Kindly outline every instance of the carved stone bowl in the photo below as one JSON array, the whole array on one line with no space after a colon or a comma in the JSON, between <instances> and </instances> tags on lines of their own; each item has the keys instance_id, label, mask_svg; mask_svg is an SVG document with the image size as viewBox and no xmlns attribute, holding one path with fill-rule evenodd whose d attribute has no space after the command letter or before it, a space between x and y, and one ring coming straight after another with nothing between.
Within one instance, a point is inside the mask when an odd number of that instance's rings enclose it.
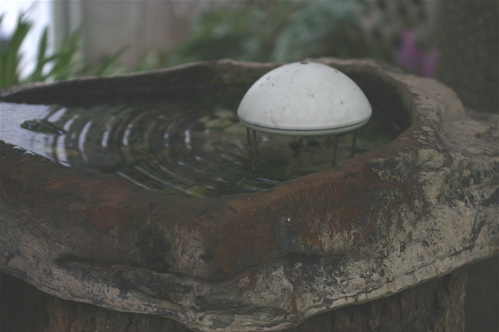
<instances>
[{"instance_id":1,"label":"carved stone bowl","mask_svg":"<svg viewBox=\"0 0 499 332\"><path fill-rule=\"evenodd\" d=\"M312 60L333 66L348 75L362 88L372 104L383 105L385 119L406 128L394 141L377 149L357 156L332 169L285 182L268 191L200 199L178 197L144 189L118 176L65 167L40 156L21 153L12 145L1 142L0 268L57 297L94 304L109 309L169 317L199 331L237 330L274 330L292 326L317 313L386 296L450 272L463 265L499 253L497 115L466 111L453 91L433 79L420 77L370 60L343 60L321 58ZM252 83L278 65L223 60L190 64L152 72L17 87L2 93L1 102L76 105L141 99L156 100L192 100L235 107Z\"/></svg>"}]
</instances>

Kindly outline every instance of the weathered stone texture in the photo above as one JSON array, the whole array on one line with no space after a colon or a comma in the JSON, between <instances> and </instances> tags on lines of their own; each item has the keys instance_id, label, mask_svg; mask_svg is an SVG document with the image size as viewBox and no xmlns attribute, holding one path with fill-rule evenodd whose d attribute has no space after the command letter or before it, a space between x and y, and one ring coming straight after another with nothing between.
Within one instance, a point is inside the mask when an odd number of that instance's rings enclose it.
<instances>
[{"instance_id":1,"label":"weathered stone texture","mask_svg":"<svg viewBox=\"0 0 499 332\"><path fill-rule=\"evenodd\" d=\"M464 322L463 305L466 281L466 269L461 269L448 275L424 283L385 298L357 305L348 306L311 317L297 327L281 330L281 332L319 332L330 331L337 332L382 331L391 332L450 331L455 332L464 331ZM99 331L103 332L126 331L153 332L187 332L192 331L183 325L172 320L154 315L127 313L108 310L89 304L59 299L42 292L18 279L7 275L2 275L1 286L4 291L2 298L5 304L1 309L3 318L0 322L0 329L7 331Z\"/></svg>"},{"instance_id":2,"label":"weathered stone texture","mask_svg":"<svg viewBox=\"0 0 499 332\"><path fill-rule=\"evenodd\" d=\"M471 262L498 254L498 189L497 115L466 112L453 91L434 80L407 74L373 61L323 59L314 60L334 66L354 78L373 101L381 92L393 119L407 119L407 128L396 140L376 150L357 156L330 170L289 181L265 192L200 199L173 197L143 189L118 177L63 167L41 157L25 155L10 145L0 142L1 176L2 181L0 239L1 246L0 267L4 271L22 278L45 292L64 299L89 303L118 311L159 315L181 322L196 330L277 330L298 325L309 317L333 309L380 299L451 272ZM224 61L193 64L151 73L38 85L11 90L2 97L5 102L87 102L109 98L190 98L207 94L233 105L255 79L275 66Z\"/></svg>"}]
</instances>

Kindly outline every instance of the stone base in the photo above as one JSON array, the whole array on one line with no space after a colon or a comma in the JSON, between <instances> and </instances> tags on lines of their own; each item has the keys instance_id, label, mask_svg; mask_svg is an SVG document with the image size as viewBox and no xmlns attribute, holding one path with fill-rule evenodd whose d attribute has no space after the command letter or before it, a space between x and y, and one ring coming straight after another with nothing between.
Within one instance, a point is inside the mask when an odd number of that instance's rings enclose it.
<instances>
[{"instance_id":1,"label":"stone base","mask_svg":"<svg viewBox=\"0 0 499 332\"><path fill-rule=\"evenodd\" d=\"M345 60L322 58L313 60L339 69L354 80L388 121L404 131L392 142L348 160L331 169L287 181L269 191L201 199L183 198L145 189L119 176L65 167L40 156L25 152L11 144L0 142L1 175L0 208L0 269L24 280L57 298L94 304L108 309L138 314L119 314L76 303L41 298L41 307L50 314L29 315L23 306L4 317L22 313L22 324L29 324L29 316L46 318L42 325L57 331L76 323L74 330L125 330L129 328L157 331L173 324L147 315L153 314L181 322L190 328L206 331L270 331L295 327L309 331L340 330L458 331L463 329L464 281L454 276L440 279L470 263L499 254L499 204L498 114L466 111L454 91L432 79L419 77L371 60ZM126 104L141 100L208 105L235 105L255 80L278 64L242 63L231 59L182 65L152 72L18 87L0 94L1 102L58 104L66 107L109 103Z\"/></svg>"},{"instance_id":2,"label":"stone base","mask_svg":"<svg viewBox=\"0 0 499 332\"><path fill-rule=\"evenodd\" d=\"M392 332L423 331L464 331L464 305L467 276L467 269L463 268L444 276L429 281L383 299L345 307L315 316L294 328L281 330L286 332L361 331L388 331ZM1 331L111 331L184 332L191 331L180 323L159 316L118 312L104 309L93 305L64 300L44 293L23 281L6 274L1 274Z\"/></svg>"}]
</instances>

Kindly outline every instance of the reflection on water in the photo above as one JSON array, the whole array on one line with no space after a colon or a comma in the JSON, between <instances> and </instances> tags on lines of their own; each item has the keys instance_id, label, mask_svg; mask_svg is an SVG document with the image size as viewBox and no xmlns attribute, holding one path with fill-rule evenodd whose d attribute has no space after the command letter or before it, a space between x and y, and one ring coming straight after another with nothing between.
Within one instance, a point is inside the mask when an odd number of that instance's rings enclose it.
<instances>
[{"instance_id":1,"label":"reflection on water","mask_svg":"<svg viewBox=\"0 0 499 332\"><path fill-rule=\"evenodd\" d=\"M257 163L250 156L247 145L245 127L239 123L235 110L221 108L203 109L177 104L146 103L122 105L101 105L86 108L0 103L0 139L52 159L64 165L116 174L144 187L169 193L197 197L218 196L226 194L257 191L271 188L282 181L331 168L332 141L330 137L295 138L264 134L258 134L259 159ZM379 121L374 115L370 122L359 131L356 153L361 153L387 143L393 139L381 126ZM350 154L350 135L340 137L338 161L346 160Z\"/></svg>"}]
</instances>

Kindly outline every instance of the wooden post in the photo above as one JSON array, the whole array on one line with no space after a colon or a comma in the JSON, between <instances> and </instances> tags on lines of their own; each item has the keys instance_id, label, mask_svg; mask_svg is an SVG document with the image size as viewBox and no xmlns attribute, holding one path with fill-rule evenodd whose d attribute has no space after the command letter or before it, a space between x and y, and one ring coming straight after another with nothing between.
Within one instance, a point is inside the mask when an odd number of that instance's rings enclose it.
<instances>
[{"instance_id":1,"label":"wooden post","mask_svg":"<svg viewBox=\"0 0 499 332\"><path fill-rule=\"evenodd\" d=\"M443 1L439 2L437 34L437 46L439 57L437 63L437 78L456 91L464 104L478 111L483 111L495 113L499 112L499 99L497 94L499 87L499 75L498 48L499 32L498 28L499 20L499 3L495 1L482 1Z\"/></svg>"}]
</instances>

